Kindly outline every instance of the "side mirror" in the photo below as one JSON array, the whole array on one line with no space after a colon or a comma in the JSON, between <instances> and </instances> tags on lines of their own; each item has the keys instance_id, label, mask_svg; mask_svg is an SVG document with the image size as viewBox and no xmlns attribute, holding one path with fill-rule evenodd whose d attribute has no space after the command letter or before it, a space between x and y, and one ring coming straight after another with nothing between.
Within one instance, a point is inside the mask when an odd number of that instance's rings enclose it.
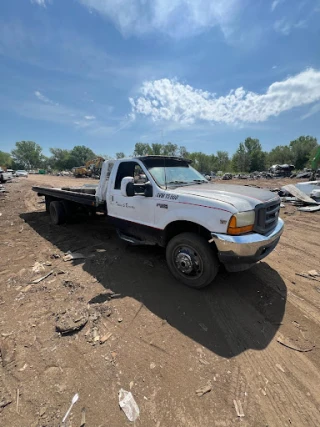
<instances>
[{"instance_id":1,"label":"side mirror","mask_svg":"<svg viewBox=\"0 0 320 427\"><path fill-rule=\"evenodd\" d=\"M153 187L151 183L150 182L146 182L148 183L145 183L145 187L144 196L147 197L153 197Z\"/></svg>"},{"instance_id":2,"label":"side mirror","mask_svg":"<svg viewBox=\"0 0 320 427\"><path fill-rule=\"evenodd\" d=\"M132 197L135 195L134 186L134 181L132 177L124 177L121 182L121 195L127 197Z\"/></svg>"}]
</instances>

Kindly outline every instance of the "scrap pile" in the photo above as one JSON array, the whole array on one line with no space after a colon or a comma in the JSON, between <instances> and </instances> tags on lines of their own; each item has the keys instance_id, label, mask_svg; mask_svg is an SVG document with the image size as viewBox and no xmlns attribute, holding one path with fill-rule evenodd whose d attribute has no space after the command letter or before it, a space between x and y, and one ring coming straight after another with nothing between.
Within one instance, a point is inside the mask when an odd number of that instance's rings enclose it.
<instances>
[{"instance_id":1,"label":"scrap pile","mask_svg":"<svg viewBox=\"0 0 320 427\"><path fill-rule=\"evenodd\" d=\"M320 211L320 181L309 181L311 182L299 183L295 185L292 184L282 187L278 194L281 198L281 202L286 202L298 207L298 210L301 211L311 212Z\"/></svg>"},{"instance_id":2,"label":"scrap pile","mask_svg":"<svg viewBox=\"0 0 320 427\"><path fill-rule=\"evenodd\" d=\"M272 177L276 178L285 177L289 177L292 175L292 171L296 168L295 167L294 165L285 164L281 165L277 164L270 167L269 171Z\"/></svg>"}]
</instances>

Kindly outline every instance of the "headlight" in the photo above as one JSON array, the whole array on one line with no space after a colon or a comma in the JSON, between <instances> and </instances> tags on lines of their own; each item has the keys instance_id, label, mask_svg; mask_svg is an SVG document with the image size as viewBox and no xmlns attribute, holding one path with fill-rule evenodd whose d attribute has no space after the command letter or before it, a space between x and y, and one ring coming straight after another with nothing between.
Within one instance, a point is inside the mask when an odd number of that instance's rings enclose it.
<instances>
[{"instance_id":1,"label":"headlight","mask_svg":"<svg viewBox=\"0 0 320 427\"><path fill-rule=\"evenodd\" d=\"M255 211L247 211L245 212L240 212L232 216L229 222L227 233L233 235L237 235L247 233L253 230L255 219Z\"/></svg>"}]
</instances>

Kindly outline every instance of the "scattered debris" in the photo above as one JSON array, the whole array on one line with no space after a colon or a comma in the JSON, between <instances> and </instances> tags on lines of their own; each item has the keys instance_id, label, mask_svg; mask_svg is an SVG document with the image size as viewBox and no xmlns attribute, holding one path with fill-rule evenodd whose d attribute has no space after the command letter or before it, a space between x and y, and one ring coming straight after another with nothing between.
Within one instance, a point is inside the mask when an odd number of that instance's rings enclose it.
<instances>
[{"instance_id":1,"label":"scattered debris","mask_svg":"<svg viewBox=\"0 0 320 427\"><path fill-rule=\"evenodd\" d=\"M35 262L34 266L32 267L32 271L35 273L39 273L43 271L45 271L45 269L43 265L44 264L42 264L39 262Z\"/></svg>"},{"instance_id":2,"label":"scattered debris","mask_svg":"<svg viewBox=\"0 0 320 427\"><path fill-rule=\"evenodd\" d=\"M245 416L243 411L241 401L239 400L233 400L234 406L238 417L243 417Z\"/></svg>"},{"instance_id":3,"label":"scattered debris","mask_svg":"<svg viewBox=\"0 0 320 427\"><path fill-rule=\"evenodd\" d=\"M20 393L19 388L17 388L16 393L16 411L19 415L19 409L20 397Z\"/></svg>"},{"instance_id":4,"label":"scattered debris","mask_svg":"<svg viewBox=\"0 0 320 427\"><path fill-rule=\"evenodd\" d=\"M86 257L86 256L80 253L73 253L70 251L69 250L63 258L63 261L67 262L68 261L80 259L85 259Z\"/></svg>"},{"instance_id":5,"label":"scattered debris","mask_svg":"<svg viewBox=\"0 0 320 427\"><path fill-rule=\"evenodd\" d=\"M308 270L308 275L313 277L315 276L317 276L315 277L320 276L320 272L316 270L310 270L309 272Z\"/></svg>"},{"instance_id":6,"label":"scattered debris","mask_svg":"<svg viewBox=\"0 0 320 427\"><path fill-rule=\"evenodd\" d=\"M311 274L310 275L310 271L306 273L294 273L298 276L302 277L316 281L320 282L320 279L315 278L319 276L320 276L320 272L319 274L316 270L311 270ZM314 274L315 273L317 274Z\"/></svg>"},{"instance_id":7,"label":"scattered debris","mask_svg":"<svg viewBox=\"0 0 320 427\"><path fill-rule=\"evenodd\" d=\"M201 328L202 329L206 332L208 331L208 330L207 326L202 323L199 323L199 325Z\"/></svg>"},{"instance_id":8,"label":"scattered debris","mask_svg":"<svg viewBox=\"0 0 320 427\"><path fill-rule=\"evenodd\" d=\"M207 381L209 382L205 385L196 390L196 395L200 397L209 392L212 390L212 386L211 381Z\"/></svg>"},{"instance_id":9,"label":"scattered debris","mask_svg":"<svg viewBox=\"0 0 320 427\"><path fill-rule=\"evenodd\" d=\"M285 190L299 200L307 204L316 205L318 203L302 191L292 184L290 184L283 187L282 186L282 190Z\"/></svg>"},{"instance_id":10,"label":"scattered debris","mask_svg":"<svg viewBox=\"0 0 320 427\"><path fill-rule=\"evenodd\" d=\"M35 284L39 283L48 277L55 272L52 270L45 275L39 278L32 281L32 282L30 283Z\"/></svg>"},{"instance_id":11,"label":"scattered debris","mask_svg":"<svg viewBox=\"0 0 320 427\"><path fill-rule=\"evenodd\" d=\"M285 373L285 371L280 364L276 364L276 367L281 371L284 373Z\"/></svg>"},{"instance_id":12,"label":"scattered debris","mask_svg":"<svg viewBox=\"0 0 320 427\"><path fill-rule=\"evenodd\" d=\"M25 370L25 369L29 366L25 363L22 368L21 368L17 371L21 372Z\"/></svg>"},{"instance_id":13,"label":"scattered debris","mask_svg":"<svg viewBox=\"0 0 320 427\"><path fill-rule=\"evenodd\" d=\"M320 205L316 206L306 206L298 208L299 211L309 212L313 212L318 211L320 210Z\"/></svg>"},{"instance_id":14,"label":"scattered debris","mask_svg":"<svg viewBox=\"0 0 320 427\"><path fill-rule=\"evenodd\" d=\"M81 308L77 309L73 308L57 315L56 320L56 331L62 334L66 334L80 330L88 321L88 310Z\"/></svg>"},{"instance_id":15,"label":"scattered debris","mask_svg":"<svg viewBox=\"0 0 320 427\"><path fill-rule=\"evenodd\" d=\"M68 410L62 420L62 423L64 423L69 415L72 409L73 405L77 402L79 398L79 394L77 393L73 396L71 404Z\"/></svg>"},{"instance_id":16,"label":"scattered debris","mask_svg":"<svg viewBox=\"0 0 320 427\"><path fill-rule=\"evenodd\" d=\"M9 338L10 339L4 339L0 341L0 351L2 362L3 367L5 367L9 364L14 361L15 357L15 344L14 340Z\"/></svg>"},{"instance_id":17,"label":"scattered debris","mask_svg":"<svg viewBox=\"0 0 320 427\"><path fill-rule=\"evenodd\" d=\"M43 416L46 412L46 407L41 407L39 411L39 416L42 417L43 417Z\"/></svg>"},{"instance_id":18,"label":"scattered debris","mask_svg":"<svg viewBox=\"0 0 320 427\"><path fill-rule=\"evenodd\" d=\"M294 344L292 344L288 341L290 340L283 339L280 337L278 337L277 340L277 342L286 347L299 352L309 352L313 350L314 348L314 346L308 348L304 348L304 349L298 347Z\"/></svg>"},{"instance_id":19,"label":"scattered debris","mask_svg":"<svg viewBox=\"0 0 320 427\"><path fill-rule=\"evenodd\" d=\"M4 408L13 402L12 401L12 400L3 399L1 400L0 401L0 409Z\"/></svg>"},{"instance_id":20,"label":"scattered debris","mask_svg":"<svg viewBox=\"0 0 320 427\"><path fill-rule=\"evenodd\" d=\"M140 413L139 407L135 401L131 392L126 391L122 389L120 389L119 394L119 405L122 410L123 410L129 421L135 422L138 417L139 417Z\"/></svg>"},{"instance_id":21,"label":"scattered debris","mask_svg":"<svg viewBox=\"0 0 320 427\"><path fill-rule=\"evenodd\" d=\"M55 253L54 252L51 256L52 259L57 259L61 257L59 254Z\"/></svg>"},{"instance_id":22,"label":"scattered debris","mask_svg":"<svg viewBox=\"0 0 320 427\"><path fill-rule=\"evenodd\" d=\"M102 344L106 342L112 335L112 332L110 332L106 334L100 338L100 344Z\"/></svg>"},{"instance_id":23,"label":"scattered debris","mask_svg":"<svg viewBox=\"0 0 320 427\"><path fill-rule=\"evenodd\" d=\"M153 362L151 362L150 365L150 369L153 370L156 366L157 365Z\"/></svg>"},{"instance_id":24,"label":"scattered debris","mask_svg":"<svg viewBox=\"0 0 320 427\"><path fill-rule=\"evenodd\" d=\"M86 410L84 406L81 411L81 420L80 427L85 427L86 421Z\"/></svg>"}]
</instances>

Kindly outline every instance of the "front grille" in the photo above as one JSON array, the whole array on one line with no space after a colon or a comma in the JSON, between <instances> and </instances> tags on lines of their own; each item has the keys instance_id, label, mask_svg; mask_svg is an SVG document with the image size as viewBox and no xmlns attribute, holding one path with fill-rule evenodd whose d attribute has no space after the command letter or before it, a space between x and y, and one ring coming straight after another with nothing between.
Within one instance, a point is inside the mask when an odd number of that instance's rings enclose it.
<instances>
[{"instance_id":1,"label":"front grille","mask_svg":"<svg viewBox=\"0 0 320 427\"><path fill-rule=\"evenodd\" d=\"M277 199L270 202L264 203L256 206L255 210L256 212L256 217L255 222L254 231L261 234L266 234L275 228L277 224L279 215L280 205L280 198Z\"/></svg>"}]
</instances>

